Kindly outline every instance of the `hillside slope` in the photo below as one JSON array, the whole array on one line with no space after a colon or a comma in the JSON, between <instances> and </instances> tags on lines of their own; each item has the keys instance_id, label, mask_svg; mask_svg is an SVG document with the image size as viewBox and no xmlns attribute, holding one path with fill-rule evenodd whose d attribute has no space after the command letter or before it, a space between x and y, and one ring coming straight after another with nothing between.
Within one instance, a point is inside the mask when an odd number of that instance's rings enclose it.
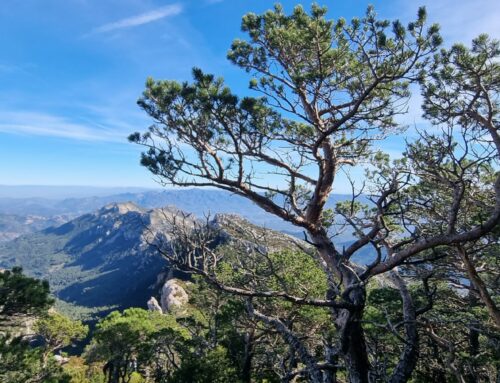
<instances>
[{"instance_id":1,"label":"hillside slope","mask_svg":"<svg viewBox=\"0 0 500 383\"><path fill-rule=\"evenodd\" d=\"M153 295L168 268L166 261L148 244L159 231L168 241L172 216L180 211L174 208L154 209L144 209L130 202L109 205L93 213L84 215L57 227L48 228L36 233L24 235L9 242L0 243L0 267L7 268L22 266L28 275L49 281L53 292L59 300L84 309L92 309L99 314L107 311L112 308L123 308L133 306L145 306L148 298ZM260 246L272 247L271 251L292 246L301 241L282 233L257 226L238 216L217 214L210 223L222 228L221 233L225 238L255 243Z\"/></svg>"},{"instance_id":2,"label":"hillside slope","mask_svg":"<svg viewBox=\"0 0 500 383\"><path fill-rule=\"evenodd\" d=\"M151 249L147 242L148 237L157 230L162 230L167 223L157 212L143 209L131 203L109 205L93 213L84 215L60 226L46 229L39 232L22 236L12 241L0 244L0 266L7 268L17 265L22 266L27 274L39 278L48 280L56 296L61 300L85 307L122 307L142 304L149 294L159 273L166 266L166 262Z\"/></svg>"}]
</instances>

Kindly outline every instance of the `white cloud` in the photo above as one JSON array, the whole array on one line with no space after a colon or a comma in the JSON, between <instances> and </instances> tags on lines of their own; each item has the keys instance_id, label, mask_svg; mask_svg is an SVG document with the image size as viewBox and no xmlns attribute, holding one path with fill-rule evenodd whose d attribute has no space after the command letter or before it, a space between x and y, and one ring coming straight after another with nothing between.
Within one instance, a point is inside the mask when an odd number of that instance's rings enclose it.
<instances>
[{"instance_id":1,"label":"white cloud","mask_svg":"<svg viewBox=\"0 0 500 383\"><path fill-rule=\"evenodd\" d=\"M177 3L166 6L144 13L140 14L103 25L92 30L91 34L111 32L116 30L138 26L153 22L162 19L166 17L178 15L182 12L182 6Z\"/></svg>"},{"instance_id":2,"label":"white cloud","mask_svg":"<svg viewBox=\"0 0 500 383\"><path fill-rule=\"evenodd\" d=\"M132 131L131 127L106 126L76 122L65 117L44 113L19 111L13 112L0 112L0 132L11 134L20 134L40 136L58 137L77 140L90 141L119 142L126 142L127 135Z\"/></svg>"}]
</instances>

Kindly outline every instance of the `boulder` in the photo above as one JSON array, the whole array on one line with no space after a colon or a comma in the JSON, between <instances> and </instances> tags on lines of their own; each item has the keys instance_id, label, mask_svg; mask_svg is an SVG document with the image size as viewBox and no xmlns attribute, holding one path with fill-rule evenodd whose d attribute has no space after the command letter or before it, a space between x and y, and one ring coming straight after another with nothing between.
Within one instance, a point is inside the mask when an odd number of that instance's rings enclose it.
<instances>
[{"instance_id":1,"label":"boulder","mask_svg":"<svg viewBox=\"0 0 500 383\"><path fill-rule=\"evenodd\" d=\"M172 311L183 306L188 303L189 297L182 285L183 282L177 279L171 279L166 281L162 288L161 295L161 308L164 313L167 312Z\"/></svg>"},{"instance_id":2,"label":"boulder","mask_svg":"<svg viewBox=\"0 0 500 383\"><path fill-rule=\"evenodd\" d=\"M148 310L151 311L156 311L162 313L163 313L163 311L156 298L155 297L151 297L148 301L147 304Z\"/></svg>"}]
</instances>

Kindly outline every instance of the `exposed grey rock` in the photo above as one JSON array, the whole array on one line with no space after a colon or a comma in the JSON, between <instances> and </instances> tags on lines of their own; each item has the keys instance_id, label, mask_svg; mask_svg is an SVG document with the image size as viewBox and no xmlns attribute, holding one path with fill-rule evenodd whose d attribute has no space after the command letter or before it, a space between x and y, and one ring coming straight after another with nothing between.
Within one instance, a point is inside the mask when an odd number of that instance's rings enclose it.
<instances>
[{"instance_id":1,"label":"exposed grey rock","mask_svg":"<svg viewBox=\"0 0 500 383\"><path fill-rule=\"evenodd\" d=\"M54 355L54 360L55 358L56 362L60 364L60 365L68 363L70 359L67 357L60 355L61 354L58 354Z\"/></svg>"},{"instance_id":2,"label":"exposed grey rock","mask_svg":"<svg viewBox=\"0 0 500 383\"><path fill-rule=\"evenodd\" d=\"M162 313L163 313L163 311L156 298L155 297L151 297L148 301L147 304L148 310L151 311L156 311Z\"/></svg>"},{"instance_id":3,"label":"exposed grey rock","mask_svg":"<svg viewBox=\"0 0 500 383\"><path fill-rule=\"evenodd\" d=\"M246 219L236 214L216 214L211 223L216 229L220 230L219 235L223 241L235 241L244 246L244 251L250 251L255 250L261 252L269 252L280 251L286 249L294 250L303 249L310 247L307 243L293 236L267 228L255 225Z\"/></svg>"},{"instance_id":4,"label":"exposed grey rock","mask_svg":"<svg viewBox=\"0 0 500 383\"><path fill-rule=\"evenodd\" d=\"M163 312L170 312L183 306L188 303L189 297L185 290L182 286L182 282L177 279L171 279L166 281L162 288L161 295L161 308Z\"/></svg>"}]
</instances>

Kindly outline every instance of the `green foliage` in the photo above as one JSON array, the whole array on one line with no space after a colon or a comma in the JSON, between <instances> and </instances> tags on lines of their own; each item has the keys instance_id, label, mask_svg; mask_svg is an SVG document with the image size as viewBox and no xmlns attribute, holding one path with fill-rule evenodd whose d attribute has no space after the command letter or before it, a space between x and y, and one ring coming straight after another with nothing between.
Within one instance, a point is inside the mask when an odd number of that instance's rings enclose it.
<instances>
[{"instance_id":1,"label":"green foliage","mask_svg":"<svg viewBox=\"0 0 500 383\"><path fill-rule=\"evenodd\" d=\"M151 293L148 288L155 279L159 270L166 264L160 256L151 253L147 247L141 247L141 233L145 229L143 224L146 217L137 211L130 211L123 213L111 207L101 209L97 214L87 214L56 228L52 228L0 244L0 264L6 268L22 264L25 274L37 278L47 278L53 292L58 298L56 306L61 312L77 319L94 320L107 314L114 309L138 305L146 301ZM128 274L127 289L123 288L126 280L122 276ZM111 269L120 271L112 273L105 271ZM92 288L96 285L102 286L100 290ZM136 251L143 256L132 256Z\"/></svg>"},{"instance_id":2,"label":"green foliage","mask_svg":"<svg viewBox=\"0 0 500 383\"><path fill-rule=\"evenodd\" d=\"M268 253L261 253L257 251L250 254L246 255L245 259L241 259L243 268L233 268L236 260L235 257L241 257L241 250L230 246L218 250L225 254L223 260L220 264L220 280L224 282L242 287L246 286L250 283L255 283L248 274L249 269L257 275L261 276L259 289L264 291L269 290L273 291L282 290L287 291L291 294L305 294L315 297L320 297L325 294L327 287L326 275L319 266L317 260L310 255L302 251L284 250Z\"/></svg>"},{"instance_id":3,"label":"green foliage","mask_svg":"<svg viewBox=\"0 0 500 383\"><path fill-rule=\"evenodd\" d=\"M437 288L434 299L435 303L432 309L424 314L420 319L423 323L421 334L420 358L415 373L415 381L434 381L445 380L454 381L458 375L470 381L485 382L494 381L498 376L498 361L500 356L498 346L498 330L493 326L487 324L487 313L484 307L472 293L465 295L441 281L436 280Z\"/></svg>"},{"instance_id":4,"label":"green foliage","mask_svg":"<svg viewBox=\"0 0 500 383\"><path fill-rule=\"evenodd\" d=\"M41 363L42 357L42 353L40 349L34 349L29 346L29 344L20 337L13 338L2 336L0 339L0 353L1 357L0 362L0 382L4 383L19 382L28 382L30 378L39 376L42 370Z\"/></svg>"},{"instance_id":5,"label":"green foliage","mask_svg":"<svg viewBox=\"0 0 500 383\"><path fill-rule=\"evenodd\" d=\"M11 270L5 270L0 273L0 315L4 316L23 315L37 315L46 311L54 301L50 296L49 284L45 281L41 281L25 276L22 271L22 268L16 267Z\"/></svg>"},{"instance_id":6,"label":"green foliage","mask_svg":"<svg viewBox=\"0 0 500 383\"><path fill-rule=\"evenodd\" d=\"M190 355L184 358L181 367L175 371L171 378L167 382L190 383L241 383L238 372L233 363L228 356L227 350L219 346L205 354L201 357L195 354Z\"/></svg>"},{"instance_id":7,"label":"green foliage","mask_svg":"<svg viewBox=\"0 0 500 383\"><path fill-rule=\"evenodd\" d=\"M111 313L97 324L93 338L85 353L87 363L101 363L109 376L117 376L119 382L125 381L135 373L149 377L155 381L176 382L232 382L247 381L251 378L257 381L278 381L278 376L274 370L279 363L278 349L286 354L288 348L281 338L271 328L255 322L247 313L244 300L219 292L202 279L195 277L192 283L183 284L190 298L188 305L170 314L161 314L136 308ZM308 254L286 250L263 256L256 253L247 255L248 266L252 265L257 273L270 273L266 269L272 265L272 275L262 279L264 284L259 288L272 289L284 287L291 293L302 293L305 286L310 287L311 296L320 296L325 293L326 285L325 277L321 269ZM331 331L326 310L319 308L295 306L277 299L260 299L253 302L260 310L280 313L294 323L294 327L315 342L320 342L321 331ZM229 270L221 263L220 274L229 283L240 283L245 277L236 270ZM234 248L222 247L221 251L226 252L227 262L236 255Z\"/></svg>"},{"instance_id":8,"label":"green foliage","mask_svg":"<svg viewBox=\"0 0 500 383\"><path fill-rule=\"evenodd\" d=\"M69 383L106 383L105 377L102 371L102 365L95 364L89 365L86 364L84 359L80 357L70 357L68 362L64 364L63 368L65 373L71 377Z\"/></svg>"},{"instance_id":9,"label":"green foliage","mask_svg":"<svg viewBox=\"0 0 500 383\"><path fill-rule=\"evenodd\" d=\"M24 383L37 383L41 381L45 383L70 383L70 376L64 372L59 363L52 358L44 360L41 350L30 346L20 339L5 342L2 338L0 346L0 350L2 357L0 364L0 382L5 383L23 382Z\"/></svg>"},{"instance_id":10,"label":"green foliage","mask_svg":"<svg viewBox=\"0 0 500 383\"><path fill-rule=\"evenodd\" d=\"M88 331L88 327L79 321L73 321L65 316L57 313L58 312L50 312L47 316L37 321L34 327L35 333L43 338L46 349L52 352L63 348L72 344L72 342L84 339L87 335Z\"/></svg>"},{"instance_id":11,"label":"green foliage","mask_svg":"<svg viewBox=\"0 0 500 383\"><path fill-rule=\"evenodd\" d=\"M224 185L224 189L246 195L267 191L272 195L277 189L254 184L260 173L277 175L275 167L287 169L281 158L275 156L274 147L277 142L288 152L298 154L300 158L289 159L291 167L300 170L310 164L319 141L329 136L337 158L344 158L349 165L368 155L373 132L383 134L396 127L394 116L404 112L403 102L409 95L409 84L422 76L430 54L436 50L441 41L436 24L425 28L425 9L420 10L416 21L405 27L397 20L391 25L387 20L378 20L371 6L363 19L354 19L349 25L343 18L336 21L327 19L325 8L313 5L309 13L298 5L289 16L280 5L260 15L249 13L243 17L242 30L248 34L248 40L234 40L228 55L229 60L251 74L250 88L262 94L261 98L251 97L240 98L225 86L222 79L194 67L193 83L147 79L145 91L137 103L157 122L145 133L132 133L129 140L147 146L140 163L172 185L193 186ZM309 199L300 197L302 187L311 185L293 182L294 196L303 208ZM187 161L179 144L184 144L200 155ZM262 166L249 172L248 162L257 160ZM278 192L286 196L285 189Z\"/></svg>"},{"instance_id":12,"label":"green foliage","mask_svg":"<svg viewBox=\"0 0 500 383\"><path fill-rule=\"evenodd\" d=\"M176 342L176 340L190 338L187 330L180 327L172 316L166 315L137 308L130 308L121 313L117 311L113 312L97 324L92 342L88 347L85 353L87 361L94 363L99 362L105 363L108 374L118 376L124 381L131 379L137 368L142 369L149 369L154 360L161 361L160 356L155 353L168 345L160 342ZM159 371L161 375L168 375L168 371ZM169 366L154 366L161 369Z\"/></svg>"},{"instance_id":13,"label":"green foliage","mask_svg":"<svg viewBox=\"0 0 500 383\"><path fill-rule=\"evenodd\" d=\"M26 323L16 323L16 318L32 318L36 316L45 315L53 300L49 294L49 286L47 282L34 279L23 275L21 267L11 270L6 270L0 273L0 304L3 324L10 321L14 331L22 333L15 336L4 332L0 336L0 382L5 383L21 382L26 383L37 383L42 381L46 383L69 383L69 376L65 374L61 367L51 355L51 349L47 350L41 347L32 347L25 335L26 330L22 328ZM59 323L67 323L68 319L61 317L57 317ZM51 327L53 336L62 329ZM61 339L67 339L63 335ZM47 335L50 332L43 332Z\"/></svg>"},{"instance_id":14,"label":"green foliage","mask_svg":"<svg viewBox=\"0 0 500 383\"><path fill-rule=\"evenodd\" d=\"M458 43L450 49L442 49L440 53L435 56L430 78L425 82L423 87L424 101L423 107L426 116L436 122L449 122L457 119L465 126L477 124L475 113L481 115L487 106L487 102L498 102L495 98L499 91L500 66L497 60L500 54L500 42L483 34L472 41L472 49ZM497 119L498 110L492 110L492 119ZM484 97L488 94L492 97L489 101ZM477 97L478 92L483 93L482 97Z\"/></svg>"},{"instance_id":15,"label":"green foliage","mask_svg":"<svg viewBox=\"0 0 500 383\"><path fill-rule=\"evenodd\" d=\"M146 147L140 162L164 182L179 186L215 186L248 198L262 208L307 231L316 247L294 250L272 237L264 247L254 239L263 232L251 231L235 241L216 238L186 250L186 269L204 276L185 286L191 298L187 306L163 315L137 308L113 312L98 323L84 359L72 359L63 372L50 353L86 335L86 327L54 313L38 321L35 329L45 340L46 348L32 348L20 339L2 339L0 377L13 381L35 376L48 382L94 383L107 380L112 383L173 382L327 381L342 380L365 381L498 381L498 329L493 322L498 296L497 282L498 218L488 221L495 206L500 140L498 134L499 42L482 35L473 41L471 50L458 44L433 56L441 42L438 25L426 26L426 11L420 7L416 20L405 26L399 21L380 20L371 6L361 20L327 20L327 9L314 4L308 13L299 5L289 15L278 5L261 15L247 14L241 23L248 40L234 40L228 55L229 60L251 74L250 88L264 97L239 97L224 84L224 80L194 67L192 83L148 79L139 104L156 122L145 134L133 133L129 139ZM31 261L30 244L21 239L15 245L31 268L45 273L54 270L56 291L67 292L68 281L80 275L83 284L95 282L96 272L73 266L58 273L58 266L93 249L116 269L136 270L135 264L114 261L130 243L123 237L106 247L87 230L95 223L87 216L77 230L67 225L41 246L46 256ZM395 116L405 112L411 83L422 82L425 117L445 128L420 132L419 140L408 144L403 159L392 161L384 152L372 152L372 143L399 127ZM0 304L6 315L42 313L48 308L48 286L24 278L18 269L3 274L0 280ZM338 172L368 159L370 164L365 176L374 203L342 202L333 209L324 209ZM329 230L335 230L337 214L354 230L358 241L340 252L331 241ZM353 263L351 258L371 246L377 251L377 261L365 269ZM470 253L470 265L464 267L454 251ZM275 185L269 185L269 175L281 177ZM203 242L204 231L189 232ZM108 288L117 280L104 275ZM487 310L478 304L491 298ZM136 224L140 214L127 217ZM185 250L174 245L171 252ZM487 131L493 139L484 140Z\"/></svg>"}]
</instances>

